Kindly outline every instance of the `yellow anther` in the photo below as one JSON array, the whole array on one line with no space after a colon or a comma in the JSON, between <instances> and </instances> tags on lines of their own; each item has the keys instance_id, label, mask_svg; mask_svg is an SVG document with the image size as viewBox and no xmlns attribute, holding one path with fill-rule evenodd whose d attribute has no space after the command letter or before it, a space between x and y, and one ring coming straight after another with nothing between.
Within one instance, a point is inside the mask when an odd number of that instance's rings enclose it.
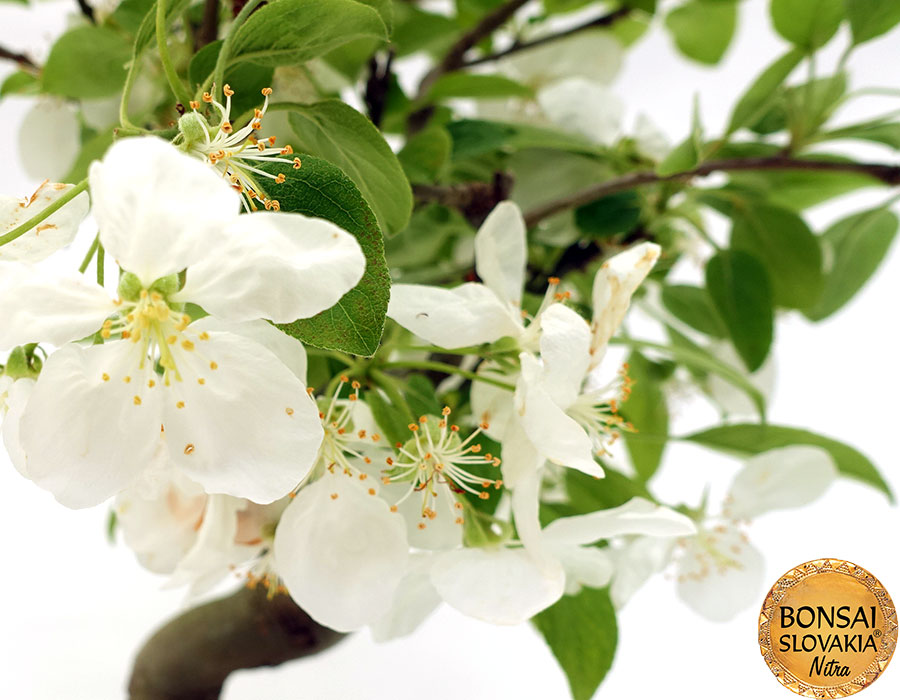
<instances>
[{"instance_id":1,"label":"yellow anther","mask_svg":"<svg viewBox=\"0 0 900 700\"><path fill-rule=\"evenodd\" d=\"M211 361L209 366L211 370L215 370L218 369L218 365L215 361Z\"/></svg>"},{"instance_id":2,"label":"yellow anther","mask_svg":"<svg viewBox=\"0 0 900 700\"><path fill-rule=\"evenodd\" d=\"M338 497L339 496L338 493L332 493L330 496L332 500L336 500Z\"/></svg>"},{"instance_id":3,"label":"yellow anther","mask_svg":"<svg viewBox=\"0 0 900 700\"><path fill-rule=\"evenodd\" d=\"M235 95L234 91L230 86L230 85L226 83L223 87L223 92L226 97L229 97Z\"/></svg>"},{"instance_id":4,"label":"yellow anther","mask_svg":"<svg viewBox=\"0 0 900 700\"><path fill-rule=\"evenodd\" d=\"M286 407L285 409L285 413L289 416L292 416L294 413L294 409L290 407Z\"/></svg>"},{"instance_id":5,"label":"yellow anther","mask_svg":"<svg viewBox=\"0 0 900 700\"><path fill-rule=\"evenodd\" d=\"M192 454L195 450L195 446L191 443L190 443L185 446L184 451L184 455L188 455Z\"/></svg>"},{"instance_id":6,"label":"yellow anther","mask_svg":"<svg viewBox=\"0 0 900 700\"><path fill-rule=\"evenodd\" d=\"M175 404L178 409L182 409L186 406L185 405L184 401L179 401Z\"/></svg>"},{"instance_id":7,"label":"yellow anther","mask_svg":"<svg viewBox=\"0 0 900 700\"><path fill-rule=\"evenodd\" d=\"M110 376L106 373L103 373L102 376L102 380L105 382L110 380Z\"/></svg>"},{"instance_id":8,"label":"yellow anther","mask_svg":"<svg viewBox=\"0 0 900 700\"><path fill-rule=\"evenodd\" d=\"M199 101L191 100L189 103L189 105L192 110L196 110L199 109L200 105Z\"/></svg>"},{"instance_id":9,"label":"yellow anther","mask_svg":"<svg viewBox=\"0 0 900 700\"><path fill-rule=\"evenodd\" d=\"M133 404L137 406L141 405L142 401L140 396L136 395L133 398Z\"/></svg>"},{"instance_id":10,"label":"yellow anther","mask_svg":"<svg viewBox=\"0 0 900 700\"><path fill-rule=\"evenodd\" d=\"M205 331L204 331L199 334L199 339L205 341L209 340L209 334Z\"/></svg>"},{"instance_id":11,"label":"yellow anther","mask_svg":"<svg viewBox=\"0 0 900 700\"><path fill-rule=\"evenodd\" d=\"M148 382L148 387L150 388L154 388L156 384L155 380L151 379Z\"/></svg>"},{"instance_id":12,"label":"yellow anther","mask_svg":"<svg viewBox=\"0 0 900 700\"><path fill-rule=\"evenodd\" d=\"M181 344L184 349L188 351L192 351L195 347L193 342L187 339L184 339Z\"/></svg>"},{"instance_id":13,"label":"yellow anther","mask_svg":"<svg viewBox=\"0 0 900 700\"><path fill-rule=\"evenodd\" d=\"M273 91L271 87L266 87L261 90L262 95L267 97L271 95Z\"/></svg>"},{"instance_id":14,"label":"yellow anther","mask_svg":"<svg viewBox=\"0 0 900 700\"><path fill-rule=\"evenodd\" d=\"M204 92L202 96L202 100L206 103L212 103L213 99L210 93L208 92Z\"/></svg>"},{"instance_id":15,"label":"yellow anther","mask_svg":"<svg viewBox=\"0 0 900 700\"><path fill-rule=\"evenodd\" d=\"M129 376L125 376L122 380L126 383L130 383L131 381L131 377Z\"/></svg>"},{"instance_id":16,"label":"yellow anther","mask_svg":"<svg viewBox=\"0 0 900 700\"><path fill-rule=\"evenodd\" d=\"M197 379L198 384L200 385L204 385L206 382L205 378L200 377L200 378Z\"/></svg>"},{"instance_id":17,"label":"yellow anther","mask_svg":"<svg viewBox=\"0 0 900 700\"><path fill-rule=\"evenodd\" d=\"M376 495L376 490L373 488L369 488L368 491L369 494L373 496Z\"/></svg>"},{"instance_id":18,"label":"yellow anther","mask_svg":"<svg viewBox=\"0 0 900 700\"><path fill-rule=\"evenodd\" d=\"M302 164L301 165L301 161L299 157L295 157L293 160L293 168L296 169L300 169Z\"/></svg>"},{"instance_id":19,"label":"yellow anther","mask_svg":"<svg viewBox=\"0 0 900 700\"><path fill-rule=\"evenodd\" d=\"M275 181L277 185L278 184L281 184L285 182L286 178L286 177L283 173L279 173L276 177Z\"/></svg>"}]
</instances>

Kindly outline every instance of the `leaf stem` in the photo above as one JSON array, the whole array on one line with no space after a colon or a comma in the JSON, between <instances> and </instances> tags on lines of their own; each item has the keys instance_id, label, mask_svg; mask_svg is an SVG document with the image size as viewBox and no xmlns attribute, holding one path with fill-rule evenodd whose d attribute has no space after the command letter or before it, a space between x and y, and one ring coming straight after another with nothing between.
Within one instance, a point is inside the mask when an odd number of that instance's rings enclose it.
<instances>
[{"instance_id":1,"label":"leaf stem","mask_svg":"<svg viewBox=\"0 0 900 700\"><path fill-rule=\"evenodd\" d=\"M402 368L419 369L436 371L448 374L457 374L466 378L472 381L480 381L510 391L515 391L515 385L478 374L447 363L436 362L432 361L395 361L382 364L381 369Z\"/></svg>"},{"instance_id":2,"label":"leaf stem","mask_svg":"<svg viewBox=\"0 0 900 700\"><path fill-rule=\"evenodd\" d=\"M92 243L87 252L79 268L79 272L83 274L89 265L98 249L99 243L99 232L94 238Z\"/></svg>"},{"instance_id":3,"label":"leaf stem","mask_svg":"<svg viewBox=\"0 0 900 700\"><path fill-rule=\"evenodd\" d=\"M46 219L88 188L88 179L86 178L58 199L22 224L0 237L0 246L4 245L13 241L20 237L29 231L42 221Z\"/></svg>"},{"instance_id":4,"label":"leaf stem","mask_svg":"<svg viewBox=\"0 0 900 700\"><path fill-rule=\"evenodd\" d=\"M168 82L176 98L185 107L189 104L191 97L176 71L170 55L167 40L167 25L166 0L157 0L156 17L156 33L157 43L160 59Z\"/></svg>"},{"instance_id":5,"label":"leaf stem","mask_svg":"<svg viewBox=\"0 0 900 700\"><path fill-rule=\"evenodd\" d=\"M230 57L232 45L237 32L249 16L257 7L262 0L249 0L235 18L225 38L219 53L212 76L212 84L217 92L221 90L224 82L224 74L226 66ZM208 89L211 87L205 84L202 89Z\"/></svg>"}]
</instances>

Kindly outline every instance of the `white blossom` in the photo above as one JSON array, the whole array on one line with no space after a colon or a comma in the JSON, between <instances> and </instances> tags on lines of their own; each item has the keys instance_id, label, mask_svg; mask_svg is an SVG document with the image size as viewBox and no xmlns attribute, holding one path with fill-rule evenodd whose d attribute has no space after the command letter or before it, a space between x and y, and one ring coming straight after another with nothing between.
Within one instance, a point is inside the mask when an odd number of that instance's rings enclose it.
<instances>
[{"instance_id":1,"label":"white blossom","mask_svg":"<svg viewBox=\"0 0 900 700\"><path fill-rule=\"evenodd\" d=\"M0 261L36 262L44 258L73 241L81 223L88 213L89 201L87 193L81 193L27 232L0 247ZM31 196L23 199L10 196L0 196L0 236L10 232L38 214L72 189L74 185L44 181Z\"/></svg>"},{"instance_id":2,"label":"white blossom","mask_svg":"<svg viewBox=\"0 0 900 700\"><path fill-rule=\"evenodd\" d=\"M356 239L330 223L297 215L262 212L238 217L238 195L204 164L151 137L119 141L90 171L94 216L100 228L100 243L124 270L117 300L77 275L51 277L26 265L6 264L0 274L0 347L41 341L64 346L48 358L21 420L20 437L30 478L71 507L93 506L127 487L139 478L163 441L170 461L207 491L268 503L288 493L312 466L323 432L303 383L258 342L234 333L199 330L182 308L189 301L223 321L236 322L266 319L282 323L310 316L332 305L361 278L365 262ZM96 332L106 342L89 346L72 342ZM179 289L178 273L186 269L186 283Z\"/></svg>"}]
</instances>

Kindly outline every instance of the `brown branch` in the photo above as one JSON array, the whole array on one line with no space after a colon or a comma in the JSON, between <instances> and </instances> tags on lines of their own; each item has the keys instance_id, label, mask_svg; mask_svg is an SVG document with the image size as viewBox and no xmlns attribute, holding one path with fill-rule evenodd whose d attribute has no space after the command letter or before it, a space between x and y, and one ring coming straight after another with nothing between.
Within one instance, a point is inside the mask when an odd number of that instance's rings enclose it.
<instances>
[{"instance_id":1,"label":"brown branch","mask_svg":"<svg viewBox=\"0 0 900 700\"><path fill-rule=\"evenodd\" d=\"M15 52L0 46L0 59L8 60L16 62L20 67L33 69L37 69L38 67L29 57L22 53Z\"/></svg>"},{"instance_id":2,"label":"brown branch","mask_svg":"<svg viewBox=\"0 0 900 700\"><path fill-rule=\"evenodd\" d=\"M434 82L442 75L460 69L465 63L465 54L481 41L489 36L507 21L530 0L508 0L487 15L476 25L460 37L451 47L440 62L427 73L419 85L418 98L423 97Z\"/></svg>"},{"instance_id":3,"label":"brown branch","mask_svg":"<svg viewBox=\"0 0 900 700\"><path fill-rule=\"evenodd\" d=\"M528 41L517 41L507 49L465 61L462 67L469 67L493 61L524 50L532 48L574 35L588 29L609 26L632 13L630 7L622 7L608 14L596 18L574 27Z\"/></svg>"},{"instance_id":4,"label":"brown branch","mask_svg":"<svg viewBox=\"0 0 900 700\"><path fill-rule=\"evenodd\" d=\"M201 23L196 32L195 37L195 52L216 40L218 32L219 8L219 0L205 0L203 16Z\"/></svg>"},{"instance_id":5,"label":"brown branch","mask_svg":"<svg viewBox=\"0 0 900 700\"><path fill-rule=\"evenodd\" d=\"M695 177L703 177L718 171L781 170L797 170L841 172L850 172L868 175L888 185L900 185L900 165L831 161L796 158L783 155L776 156L717 160L707 162L691 170L667 176L661 176L652 171L635 172L603 182L576 193L548 203L529 211L525 217L528 228L555 214L587 204L607 195L648 184L689 180Z\"/></svg>"},{"instance_id":6,"label":"brown branch","mask_svg":"<svg viewBox=\"0 0 900 700\"><path fill-rule=\"evenodd\" d=\"M129 686L130 700L217 700L228 675L235 670L276 665L320 652L338 642L344 635L316 623L286 595L277 595L269 601L264 588L245 588L230 596L202 605L179 616L161 628L148 640L136 658Z\"/></svg>"},{"instance_id":7,"label":"brown branch","mask_svg":"<svg viewBox=\"0 0 900 700\"><path fill-rule=\"evenodd\" d=\"M394 51L390 49L384 61L380 61L376 54L371 57L368 64L369 75L366 84L364 98L369 118L375 126L380 128L391 83L391 69L394 56Z\"/></svg>"},{"instance_id":8,"label":"brown branch","mask_svg":"<svg viewBox=\"0 0 900 700\"><path fill-rule=\"evenodd\" d=\"M96 20L94 10L92 6L85 0L76 0L80 10L83 15L87 20L93 24L96 24Z\"/></svg>"},{"instance_id":9,"label":"brown branch","mask_svg":"<svg viewBox=\"0 0 900 700\"><path fill-rule=\"evenodd\" d=\"M436 203L459 210L474 228L478 228L490 212L495 206L509 197L513 182L510 174L498 172L491 183L478 181L449 185L429 185L417 184L413 185L413 193L417 203Z\"/></svg>"}]
</instances>

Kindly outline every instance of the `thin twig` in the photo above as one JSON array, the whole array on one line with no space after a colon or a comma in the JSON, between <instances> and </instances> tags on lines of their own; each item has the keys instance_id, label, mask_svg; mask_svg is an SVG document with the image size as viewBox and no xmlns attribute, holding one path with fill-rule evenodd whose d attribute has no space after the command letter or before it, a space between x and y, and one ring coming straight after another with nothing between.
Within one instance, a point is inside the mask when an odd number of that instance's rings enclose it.
<instances>
[{"instance_id":1,"label":"thin twig","mask_svg":"<svg viewBox=\"0 0 900 700\"><path fill-rule=\"evenodd\" d=\"M216 40L218 32L219 8L220 3L219 0L205 0L204 11L201 23L195 35L195 51L211 43Z\"/></svg>"},{"instance_id":2,"label":"thin twig","mask_svg":"<svg viewBox=\"0 0 900 700\"><path fill-rule=\"evenodd\" d=\"M465 61L461 67L469 67L497 60L512 54L559 40L592 28L605 27L613 24L631 13L631 7L622 7L608 14L595 18L577 26L528 41L517 41L507 49Z\"/></svg>"},{"instance_id":3,"label":"thin twig","mask_svg":"<svg viewBox=\"0 0 900 700\"><path fill-rule=\"evenodd\" d=\"M709 161L691 170L662 177L652 170L632 173L600 183L576 193L553 201L529 211L525 216L526 224L530 227L555 214L587 204L607 195L654 183L690 180L695 177L702 177L718 171L779 170L796 170L842 172L852 172L867 175L888 185L900 185L900 165L870 163L831 161L796 158L783 155L766 157L740 158Z\"/></svg>"},{"instance_id":4,"label":"thin twig","mask_svg":"<svg viewBox=\"0 0 900 700\"><path fill-rule=\"evenodd\" d=\"M440 62L427 73L419 85L418 97L423 97L434 82L442 75L457 70L465 64L465 54L481 41L489 36L507 21L530 0L508 0L487 15L474 27L460 37L451 47Z\"/></svg>"},{"instance_id":5,"label":"thin twig","mask_svg":"<svg viewBox=\"0 0 900 700\"><path fill-rule=\"evenodd\" d=\"M81 12L91 23L96 24L96 20L94 10L92 6L85 0L76 0Z\"/></svg>"},{"instance_id":6,"label":"thin twig","mask_svg":"<svg viewBox=\"0 0 900 700\"><path fill-rule=\"evenodd\" d=\"M379 60L378 55L374 55L370 58L368 66L369 75L366 84L364 98L369 118L376 127L380 127L391 82L391 69L395 51L389 50L383 62Z\"/></svg>"},{"instance_id":7,"label":"thin twig","mask_svg":"<svg viewBox=\"0 0 900 700\"><path fill-rule=\"evenodd\" d=\"M476 181L451 185L433 185L417 184L413 185L413 193L417 203L436 203L459 210L476 229L495 206L509 197L513 183L512 177L507 173L497 172L491 182Z\"/></svg>"},{"instance_id":8,"label":"thin twig","mask_svg":"<svg viewBox=\"0 0 900 700\"><path fill-rule=\"evenodd\" d=\"M21 67L36 69L39 68L29 57L22 53L15 52L0 46L0 59L10 60L17 63Z\"/></svg>"}]
</instances>

